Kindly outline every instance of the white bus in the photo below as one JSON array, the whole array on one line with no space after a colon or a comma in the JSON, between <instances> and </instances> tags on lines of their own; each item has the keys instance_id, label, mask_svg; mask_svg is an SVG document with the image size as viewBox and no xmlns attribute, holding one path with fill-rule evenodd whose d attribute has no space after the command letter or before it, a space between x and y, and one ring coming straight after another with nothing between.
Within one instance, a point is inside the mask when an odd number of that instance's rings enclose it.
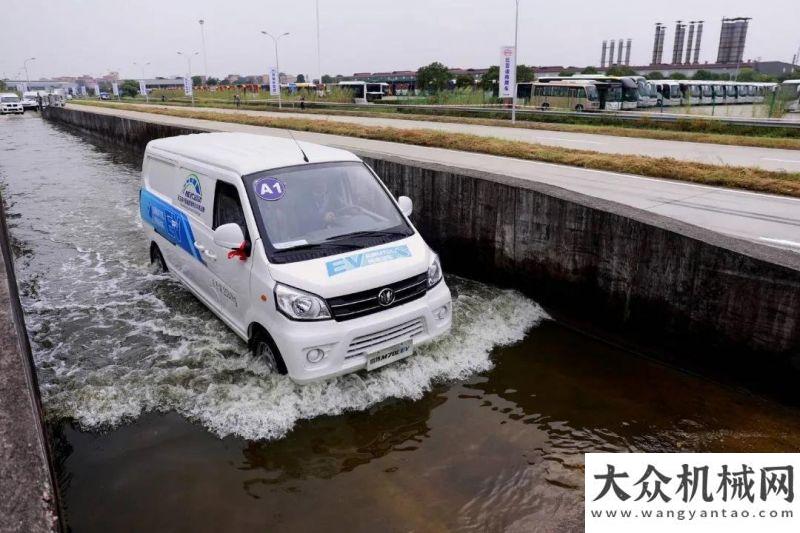
<instances>
[{"instance_id":1,"label":"white bus","mask_svg":"<svg viewBox=\"0 0 800 533\"><path fill-rule=\"evenodd\" d=\"M580 112L600 109L600 98L595 82L587 80L566 80L562 81L518 83L518 96L531 106L545 110L550 109L561 109Z\"/></svg>"},{"instance_id":2,"label":"white bus","mask_svg":"<svg viewBox=\"0 0 800 533\"><path fill-rule=\"evenodd\" d=\"M682 95L679 82L678 81L670 80L660 80L655 82L657 94L657 100L656 105L665 107L672 106L680 106Z\"/></svg>"},{"instance_id":3,"label":"white bus","mask_svg":"<svg viewBox=\"0 0 800 533\"><path fill-rule=\"evenodd\" d=\"M778 97L783 104L785 109L791 112L800 112L800 79L795 79L791 80L787 80L781 83L777 90Z\"/></svg>"},{"instance_id":4,"label":"white bus","mask_svg":"<svg viewBox=\"0 0 800 533\"><path fill-rule=\"evenodd\" d=\"M343 88L351 90L353 94L354 103L365 103L381 99L389 93L389 83L371 83L360 81L341 81L338 85Z\"/></svg>"}]
</instances>

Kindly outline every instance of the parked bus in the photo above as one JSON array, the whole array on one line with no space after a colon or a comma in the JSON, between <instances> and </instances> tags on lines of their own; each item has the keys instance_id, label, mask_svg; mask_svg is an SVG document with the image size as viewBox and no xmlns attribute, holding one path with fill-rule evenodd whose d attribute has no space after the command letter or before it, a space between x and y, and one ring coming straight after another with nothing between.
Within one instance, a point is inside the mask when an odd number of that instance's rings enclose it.
<instances>
[{"instance_id":1,"label":"parked bus","mask_svg":"<svg viewBox=\"0 0 800 533\"><path fill-rule=\"evenodd\" d=\"M631 76L630 78L636 82L638 94L637 95L637 108L644 108L656 106L658 100L656 94L654 82L649 81L643 76Z\"/></svg>"},{"instance_id":2,"label":"parked bus","mask_svg":"<svg viewBox=\"0 0 800 533\"><path fill-rule=\"evenodd\" d=\"M635 82L631 78L611 77L600 75L585 75L575 74L577 75L562 77L564 76L545 77L539 78L539 82L548 83L559 81L588 81L593 82L598 92L600 108L602 110L609 110L632 109L636 108L638 97L638 88Z\"/></svg>"},{"instance_id":3,"label":"parked bus","mask_svg":"<svg viewBox=\"0 0 800 533\"><path fill-rule=\"evenodd\" d=\"M701 93L700 86L690 81L682 81L680 85L682 93L682 105L688 106L697 105L701 102Z\"/></svg>"},{"instance_id":4,"label":"parked bus","mask_svg":"<svg viewBox=\"0 0 800 533\"><path fill-rule=\"evenodd\" d=\"M365 103L381 99L388 94L389 83L370 83L358 81L341 81L338 85L343 88L353 91L353 98L355 103Z\"/></svg>"},{"instance_id":5,"label":"parked bus","mask_svg":"<svg viewBox=\"0 0 800 533\"><path fill-rule=\"evenodd\" d=\"M518 98L522 98L523 102L527 101L530 106L543 109L556 109L573 110L577 112L600 109L600 96L594 82L579 80L567 80L563 81L518 83Z\"/></svg>"},{"instance_id":6,"label":"parked bus","mask_svg":"<svg viewBox=\"0 0 800 533\"><path fill-rule=\"evenodd\" d=\"M800 79L785 80L777 88L777 97L782 103L785 110L792 112L800 112Z\"/></svg>"},{"instance_id":7,"label":"parked bus","mask_svg":"<svg viewBox=\"0 0 800 533\"><path fill-rule=\"evenodd\" d=\"M665 107L672 106L679 106L681 103L682 94L680 89L680 85L677 81L669 80L659 80L655 84L657 95L657 100L656 105Z\"/></svg>"}]
</instances>

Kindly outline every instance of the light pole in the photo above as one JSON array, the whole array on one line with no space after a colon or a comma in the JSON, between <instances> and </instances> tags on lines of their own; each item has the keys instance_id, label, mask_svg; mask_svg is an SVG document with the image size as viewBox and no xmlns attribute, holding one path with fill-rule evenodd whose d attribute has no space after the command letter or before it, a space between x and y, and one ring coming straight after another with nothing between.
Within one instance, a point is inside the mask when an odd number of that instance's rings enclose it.
<instances>
[{"instance_id":1,"label":"light pole","mask_svg":"<svg viewBox=\"0 0 800 533\"><path fill-rule=\"evenodd\" d=\"M280 83L280 69L279 62L278 45L278 41L284 36L289 35L289 32L282 33L276 37L267 32L262 29L261 33L269 37L273 40L274 44L275 51L276 67L278 79L278 97L279 109L282 108L281 90Z\"/></svg>"},{"instance_id":2,"label":"light pole","mask_svg":"<svg viewBox=\"0 0 800 533\"><path fill-rule=\"evenodd\" d=\"M515 23L514 55L514 81L515 81L513 90L512 101L512 123L515 123L516 119L517 88L517 59L518 37L519 2L519 0L516 0Z\"/></svg>"},{"instance_id":3,"label":"light pole","mask_svg":"<svg viewBox=\"0 0 800 533\"><path fill-rule=\"evenodd\" d=\"M203 54L204 66L204 74L206 82L207 83L208 78L207 59L205 39L204 30L204 19L200 19L199 22L201 30L201 38Z\"/></svg>"},{"instance_id":4,"label":"light pole","mask_svg":"<svg viewBox=\"0 0 800 533\"><path fill-rule=\"evenodd\" d=\"M187 61L188 73L187 75L189 83L192 84L193 82L192 78L191 59L194 56L199 55L199 52L196 51L192 53L186 53L179 51L176 53L185 57ZM191 105L194 106L195 104L193 88L190 84L191 89Z\"/></svg>"},{"instance_id":5,"label":"light pole","mask_svg":"<svg viewBox=\"0 0 800 533\"><path fill-rule=\"evenodd\" d=\"M321 58L320 30L319 4L319 0L316 0L316 5L317 43L318 77L318 84L321 85L322 83Z\"/></svg>"},{"instance_id":6,"label":"light pole","mask_svg":"<svg viewBox=\"0 0 800 533\"><path fill-rule=\"evenodd\" d=\"M145 91L144 91L146 99L146 102L149 103L149 95L146 89L145 66L151 65L150 64L150 62L146 62L142 63L133 62L134 65L137 66L141 67L142 77L141 75L141 80L144 86Z\"/></svg>"},{"instance_id":7,"label":"light pole","mask_svg":"<svg viewBox=\"0 0 800 533\"><path fill-rule=\"evenodd\" d=\"M36 59L35 57L31 57L26 59L25 59L23 63L23 67L25 71L26 77L26 84L30 84L29 72L28 71L27 63Z\"/></svg>"}]
</instances>

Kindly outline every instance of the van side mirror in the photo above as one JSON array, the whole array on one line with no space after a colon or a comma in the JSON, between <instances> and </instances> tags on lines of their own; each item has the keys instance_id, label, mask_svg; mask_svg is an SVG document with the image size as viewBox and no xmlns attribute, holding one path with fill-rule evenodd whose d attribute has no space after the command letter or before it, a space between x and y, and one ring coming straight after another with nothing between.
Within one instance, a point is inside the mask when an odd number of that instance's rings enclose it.
<instances>
[{"instance_id":1,"label":"van side mirror","mask_svg":"<svg viewBox=\"0 0 800 533\"><path fill-rule=\"evenodd\" d=\"M408 217L412 214L413 210L413 202L409 197L405 196L400 196L398 199L398 204L402 213Z\"/></svg>"},{"instance_id":2,"label":"van side mirror","mask_svg":"<svg viewBox=\"0 0 800 533\"><path fill-rule=\"evenodd\" d=\"M229 223L218 226L216 230L213 233L213 239L215 244L223 248L230 249L236 249L240 247L244 241L244 236L241 227L235 223Z\"/></svg>"}]
</instances>

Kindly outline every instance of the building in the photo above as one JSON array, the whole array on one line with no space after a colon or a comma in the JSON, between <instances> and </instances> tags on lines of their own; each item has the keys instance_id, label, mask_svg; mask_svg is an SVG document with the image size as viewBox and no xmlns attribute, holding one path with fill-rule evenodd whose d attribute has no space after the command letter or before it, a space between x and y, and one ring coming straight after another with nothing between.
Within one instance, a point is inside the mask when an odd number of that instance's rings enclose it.
<instances>
[{"instance_id":1,"label":"building","mask_svg":"<svg viewBox=\"0 0 800 533\"><path fill-rule=\"evenodd\" d=\"M740 63L743 59L747 33L750 17L738 17L736 18L723 18L722 21L717 59L717 63Z\"/></svg>"}]
</instances>

